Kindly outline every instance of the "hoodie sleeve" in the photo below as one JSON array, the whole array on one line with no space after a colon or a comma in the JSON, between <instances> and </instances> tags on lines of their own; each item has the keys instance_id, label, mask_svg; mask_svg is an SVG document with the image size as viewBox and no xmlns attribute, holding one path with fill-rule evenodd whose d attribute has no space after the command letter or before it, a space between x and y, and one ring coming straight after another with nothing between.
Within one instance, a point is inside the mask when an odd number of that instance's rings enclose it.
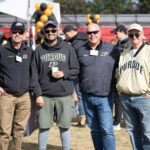
<instances>
[{"instance_id":1,"label":"hoodie sleeve","mask_svg":"<svg viewBox=\"0 0 150 150\"><path fill-rule=\"evenodd\" d=\"M38 54L37 51L39 50L35 50L33 53L31 63L31 88L33 92L34 96L35 94L36 99L37 97L42 95L42 91L40 85L38 81L39 77L38 72L38 60L39 62L38 58Z\"/></svg>"},{"instance_id":2,"label":"hoodie sleeve","mask_svg":"<svg viewBox=\"0 0 150 150\"><path fill-rule=\"evenodd\" d=\"M64 79L70 79L71 80L76 79L79 73L79 63L74 49L72 49L74 48L70 46L69 49L69 69L64 71Z\"/></svg>"}]
</instances>

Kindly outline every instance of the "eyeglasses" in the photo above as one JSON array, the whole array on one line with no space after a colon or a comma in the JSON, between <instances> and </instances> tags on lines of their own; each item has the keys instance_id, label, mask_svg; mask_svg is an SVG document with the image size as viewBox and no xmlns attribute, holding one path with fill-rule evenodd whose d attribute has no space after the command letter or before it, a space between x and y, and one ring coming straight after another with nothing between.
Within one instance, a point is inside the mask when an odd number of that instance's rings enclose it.
<instances>
[{"instance_id":1,"label":"eyeglasses","mask_svg":"<svg viewBox=\"0 0 150 150\"><path fill-rule=\"evenodd\" d=\"M12 34L17 34L17 33L21 35L23 35L23 32L21 31L12 31Z\"/></svg>"},{"instance_id":2,"label":"eyeglasses","mask_svg":"<svg viewBox=\"0 0 150 150\"><path fill-rule=\"evenodd\" d=\"M139 38L140 34L138 33L133 33L135 34L131 33L128 35L131 39L132 38L135 36L137 38Z\"/></svg>"},{"instance_id":3,"label":"eyeglasses","mask_svg":"<svg viewBox=\"0 0 150 150\"><path fill-rule=\"evenodd\" d=\"M56 33L57 31L57 29L54 29L50 30L46 30L44 31L47 35L48 34L51 32L52 33Z\"/></svg>"},{"instance_id":4,"label":"eyeglasses","mask_svg":"<svg viewBox=\"0 0 150 150\"><path fill-rule=\"evenodd\" d=\"M100 31L88 31L87 34L89 35L96 34Z\"/></svg>"}]
</instances>

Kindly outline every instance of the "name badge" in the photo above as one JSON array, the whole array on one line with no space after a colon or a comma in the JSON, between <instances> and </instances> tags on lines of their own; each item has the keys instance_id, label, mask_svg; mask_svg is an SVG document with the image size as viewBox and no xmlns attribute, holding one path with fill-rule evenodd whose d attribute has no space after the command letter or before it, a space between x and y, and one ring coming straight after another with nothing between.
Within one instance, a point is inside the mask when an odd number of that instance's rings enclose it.
<instances>
[{"instance_id":1,"label":"name badge","mask_svg":"<svg viewBox=\"0 0 150 150\"><path fill-rule=\"evenodd\" d=\"M22 57L21 57L17 55L16 56L16 61L18 62L22 62Z\"/></svg>"},{"instance_id":2,"label":"name badge","mask_svg":"<svg viewBox=\"0 0 150 150\"><path fill-rule=\"evenodd\" d=\"M90 55L94 56L98 56L98 50L90 50Z\"/></svg>"}]
</instances>

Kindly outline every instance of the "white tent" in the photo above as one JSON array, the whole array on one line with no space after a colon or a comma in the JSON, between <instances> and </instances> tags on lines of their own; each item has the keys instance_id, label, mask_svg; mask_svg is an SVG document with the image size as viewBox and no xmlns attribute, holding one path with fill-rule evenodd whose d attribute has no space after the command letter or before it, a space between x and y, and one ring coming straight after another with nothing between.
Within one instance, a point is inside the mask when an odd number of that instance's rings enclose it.
<instances>
[{"instance_id":1,"label":"white tent","mask_svg":"<svg viewBox=\"0 0 150 150\"><path fill-rule=\"evenodd\" d=\"M60 7L59 3L49 2L51 1L45 0L0 0L0 12L1 12L12 15L13 16L23 19L23 20L27 21L27 27L28 31L30 29L30 23L32 16L36 9L35 10L35 5L38 3L44 3L49 4L47 3L52 3L54 7L53 7L52 11L55 17L59 24L60 24L61 20L60 11ZM33 43L32 48L35 49L35 41L34 37L35 33L35 28L33 25L31 28L32 28L33 40L32 39ZM28 39L28 44L30 47L30 43Z\"/></svg>"},{"instance_id":2,"label":"white tent","mask_svg":"<svg viewBox=\"0 0 150 150\"><path fill-rule=\"evenodd\" d=\"M53 12L54 15L58 22L59 23L61 22L60 11L60 7L59 3L49 2L51 1L45 0L0 0L0 12L1 12L12 15L13 16L15 16L24 20L29 21L31 18L35 10L35 5L38 3L52 3L54 5Z\"/></svg>"}]
</instances>

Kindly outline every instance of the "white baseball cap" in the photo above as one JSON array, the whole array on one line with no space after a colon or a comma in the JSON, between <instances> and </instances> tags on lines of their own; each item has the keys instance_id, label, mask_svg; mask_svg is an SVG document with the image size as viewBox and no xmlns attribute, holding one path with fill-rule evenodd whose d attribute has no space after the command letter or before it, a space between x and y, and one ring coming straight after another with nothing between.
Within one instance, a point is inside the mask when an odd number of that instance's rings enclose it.
<instances>
[{"instance_id":1,"label":"white baseball cap","mask_svg":"<svg viewBox=\"0 0 150 150\"><path fill-rule=\"evenodd\" d=\"M130 25L128 29L128 33L130 30L137 30L141 32L143 32L143 28L140 24L134 23Z\"/></svg>"}]
</instances>

